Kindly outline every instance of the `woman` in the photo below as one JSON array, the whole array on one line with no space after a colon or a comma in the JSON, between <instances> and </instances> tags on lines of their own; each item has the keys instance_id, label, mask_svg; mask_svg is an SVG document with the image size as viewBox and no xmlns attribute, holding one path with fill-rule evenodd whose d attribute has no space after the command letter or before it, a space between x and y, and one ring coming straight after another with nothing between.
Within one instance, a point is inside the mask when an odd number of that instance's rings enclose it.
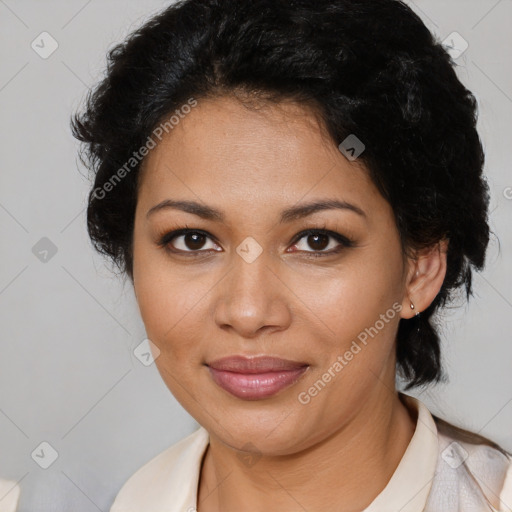
<instances>
[{"instance_id":1,"label":"woman","mask_svg":"<svg viewBox=\"0 0 512 512\"><path fill-rule=\"evenodd\" d=\"M512 510L511 455L493 442L434 418L422 402L396 390L397 375L411 388L443 379L435 314L462 287L470 297L472 271L483 267L488 239L488 189L482 173L484 157L476 126L476 101L456 77L449 55L407 5L395 0L184 0L161 12L110 52L107 76L88 99L86 110L73 118L74 135L85 144L86 156L96 178L89 197L88 230L97 249L109 256L132 281L155 361L166 386L202 427L143 466L120 490L111 512L215 511L454 511Z\"/></svg>"}]
</instances>

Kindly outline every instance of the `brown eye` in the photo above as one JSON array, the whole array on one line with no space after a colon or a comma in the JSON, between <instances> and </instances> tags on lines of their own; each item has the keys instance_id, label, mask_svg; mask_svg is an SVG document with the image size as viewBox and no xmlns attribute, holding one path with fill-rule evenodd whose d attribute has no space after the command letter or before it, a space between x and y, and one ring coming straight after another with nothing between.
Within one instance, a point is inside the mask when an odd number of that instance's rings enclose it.
<instances>
[{"instance_id":1,"label":"brown eye","mask_svg":"<svg viewBox=\"0 0 512 512\"><path fill-rule=\"evenodd\" d=\"M221 250L219 246L215 244L209 235L200 231L187 229L183 229L167 233L158 244L165 247L172 252L179 253L195 253L206 252L210 250Z\"/></svg>"},{"instance_id":2,"label":"brown eye","mask_svg":"<svg viewBox=\"0 0 512 512\"><path fill-rule=\"evenodd\" d=\"M329 236L321 234L315 234L307 236L307 243L313 250L317 251L321 251L325 249L329 244Z\"/></svg>"},{"instance_id":3,"label":"brown eye","mask_svg":"<svg viewBox=\"0 0 512 512\"><path fill-rule=\"evenodd\" d=\"M197 250L202 249L205 243L206 237L199 233L190 233L183 235L183 242L186 247L191 250Z\"/></svg>"},{"instance_id":4,"label":"brown eye","mask_svg":"<svg viewBox=\"0 0 512 512\"><path fill-rule=\"evenodd\" d=\"M354 246L354 244L351 240L338 233L326 230L309 230L299 233L296 237L293 246L301 252L311 253L313 255L327 255L339 252L345 248Z\"/></svg>"}]
</instances>

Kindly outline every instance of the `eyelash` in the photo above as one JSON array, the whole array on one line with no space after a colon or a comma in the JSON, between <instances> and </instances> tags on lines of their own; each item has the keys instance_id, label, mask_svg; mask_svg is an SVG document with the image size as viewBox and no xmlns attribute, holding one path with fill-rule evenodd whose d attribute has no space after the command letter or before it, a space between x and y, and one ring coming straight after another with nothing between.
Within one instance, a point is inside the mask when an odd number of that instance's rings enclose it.
<instances>
[{"instance_id":1,"label":"eyelash","mask_svg":"<svg viewBox=\"0 0 512 512\"><path fill-rule=\"evenodd\" d=\"M321 228L313 228L301 231L294 237L291 243L292 246L296 244L303 238L312 235L324 235L333 238L341 245L329 251L297 251L305 253L310 257L317 258L337 254L346 248L355 247L354 241L336 232L328 230L323 227ZM208 233L200 229L194 229L186 225L186 227L168 232L161 236L158 242L158 246L173 254L181 254L190 257L199 257L203 255L204 250L190 251L183 251L179 249L170 249L170 244L174 239L180 236L192 233L199 234L209 238L216 243L213 237Z\"/></svg>"}]
</instances>

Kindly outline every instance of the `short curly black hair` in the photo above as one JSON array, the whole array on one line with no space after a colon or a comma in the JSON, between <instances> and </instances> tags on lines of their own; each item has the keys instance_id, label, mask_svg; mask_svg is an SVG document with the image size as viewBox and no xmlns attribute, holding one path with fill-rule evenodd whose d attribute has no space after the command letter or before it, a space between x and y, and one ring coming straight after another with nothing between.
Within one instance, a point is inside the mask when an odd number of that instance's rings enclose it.
<instances>
[{"instance_id":1,"label":"short curly black hair","mask_svg":"<svg viewBox=\"0 0 512 512\"><path fill-rule=\"evenodd\" d=\"M399 0L181 0L162 11L109 51L106 77L88 94L85 109L71 117L73 135L84 143L81 153L82 160L94 173L94 185L89 195L87 217L89 234L97 250L109 256L119 269L132 278L132 242L140 162L133 160L134 150L142 147L162 120L191 101L228 95L257 97L268 102L290 100L315 109L336 146L350 134L356 134L367 147L359 159L393 209L404 252L432 246L444 238L449 239L446 276L442 288L430 306L418 316L400 320L397 336L397 373L407 381L406 389L446 379L441 365L440 340L433 313L453 298L455 290L465 285L466 299L472 294L472 271L483 268L490 233L488 223L489 188L483 176L484 152L476 128L478 107L474 96L458 80L450 54L409 7Z\"/></svg>"}]
</instances>

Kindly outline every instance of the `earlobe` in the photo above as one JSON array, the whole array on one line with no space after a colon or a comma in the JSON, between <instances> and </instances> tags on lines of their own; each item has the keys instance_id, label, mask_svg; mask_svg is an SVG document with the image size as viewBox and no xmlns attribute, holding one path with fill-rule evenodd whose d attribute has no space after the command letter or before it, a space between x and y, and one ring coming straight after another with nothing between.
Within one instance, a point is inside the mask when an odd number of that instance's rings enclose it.
<instances>
[{"instance_id":1,"label":"earlobe","mask_svg":"<svg viewBox=\"0 0 512 512\"><path fill-rule=\"evenodd\" d=\"M440 242L433 246L416 252L415 256L409 260L411 267L407 280L405 294L402 305L402 318L410 318L420 313L428 308L439 292L443 284L447 268L447 252L449 240L443 238Z\"/></svg>"}]
</instances>

